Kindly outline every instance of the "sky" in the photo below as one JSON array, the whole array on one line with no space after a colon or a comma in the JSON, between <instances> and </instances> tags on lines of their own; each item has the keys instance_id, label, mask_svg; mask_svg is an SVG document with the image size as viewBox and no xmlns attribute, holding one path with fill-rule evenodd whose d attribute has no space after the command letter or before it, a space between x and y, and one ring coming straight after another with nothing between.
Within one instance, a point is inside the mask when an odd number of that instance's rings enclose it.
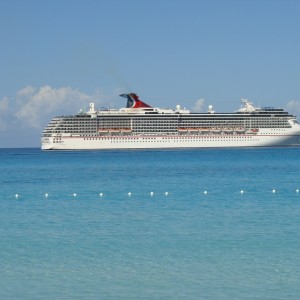
<instances>
[{"instance_id":1,"label":"sky","mask_svg":"<svg viewBox=\"0 0 300 300\"><path fill-rule=\"evenodd\" d=\"M134 91L144 101L156 107L173 108L178 104L195 111L205 111L211 103L217 112L231 112L239 108L241 98L247 98L258 106L273 106L287 109L300 117L300 38L300 1L294 0L102 0L0 0L0 148L19 147L40 147L40 138L42 130L54 116L75 113L93 101L97 107L122 108L126 100L117 95Z\"/></svg>"}]
</instances>

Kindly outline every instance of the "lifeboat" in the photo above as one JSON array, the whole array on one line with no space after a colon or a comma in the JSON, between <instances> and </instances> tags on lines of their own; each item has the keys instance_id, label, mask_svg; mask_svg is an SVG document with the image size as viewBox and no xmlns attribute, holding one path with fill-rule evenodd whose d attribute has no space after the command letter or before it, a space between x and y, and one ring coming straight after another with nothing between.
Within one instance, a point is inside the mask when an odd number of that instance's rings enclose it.
<instances>
[{"instance_id":1,"label":"lifeboat","mask_svg":"<svg viewBox=\"0 0 300 300\"><path fill-rule=\"evenodd\" d=\"M119 129L113 128L115 129L111 129L108 131L112 134L116 134L120 133L120 129Z\"/></svg>"},{"instance_id":2,"label":"lifeboat","mask_svg":"<svg viewBox=\"0 0 300 300\"><path fill-rule=\"evenodd\" d=\"M107 129L103 129L99 128L98 131L100 133L106 133L109 131Z\"/></svg>"},{"instance_id":3,"label":"lifeboat","mask_svg":"<svg viewBox=\"0 0 300 300\"><path fill-rule=\"evenodd\" d=\"M245 128L237 128L236 127L235 132L240 134L245 133L246 129L245 131Z\"/></svg>"},{"instance_id":4,"label":"lifeboat","mask_svg":"<svg viewBox=\"0 0 300 300\"><path fill-rule=\"evenodd\" d=\"M259 130L260 129L251 129L246 132L249 134L257 134Z\"/></svg>"},{"instance_id":5,"label":"lifeboat","mask_svg":"<svg viewBox=\"0 0 300 300\"><path fill-rule=\"evenodd\" d=\"M231 128L225 128L224 127L223 132L227 134L232 133L233 133L233 129Z\"/></svg>"},{"instance_id":6,"label":"lifeboat","mask_svg":"<svg viewBox=\"0 0 300 300\"><path fill-rule=\"evenodd\" d=\"M189 132L191 133L195 133L199 132L199 129L197 128L189 128Z\"/></svg>"},{"instance_id":7,"label":"lifeboat","mask_svg":"<svg viewBox=\"0 0 300 300\"><path fill-rule=\"evenodd\" d=\"M132 133L132 129L128 128L123 128L122 130L121 128L121 133L124 134L128 134Z\"/></svg>"},{"instance_id":8,"label":"lifeboat","mask_svg":"<svg viewBox=\"0 0 300 300\"><path fill-rule=\"evenodd\" d=\"M219 128L212 128L211 132L212 130L212 134L213 133L217 134L221 132L221 129Z\"/></svg>"},{"instance_id":9,"label":"lifeboat","mask_svg":"<svg viewBox=\"0 0 300 300\"><path fill-rule=\"evenodd\" d=\"M181 133L187 133L188 131L188 129L186 128L178 128L178 132Z\"/></svg>"},{"instance_id":10,"label":"lifeboat","mask_svg":"<svg viewBox=\"0 0 300 300\"><path fill-rule=\"evenodd\" d=\"M201 133L209 133L210 131L210 129L208 128L200 128L199 131L200 129Z\"/></svg>"}]
</instances>

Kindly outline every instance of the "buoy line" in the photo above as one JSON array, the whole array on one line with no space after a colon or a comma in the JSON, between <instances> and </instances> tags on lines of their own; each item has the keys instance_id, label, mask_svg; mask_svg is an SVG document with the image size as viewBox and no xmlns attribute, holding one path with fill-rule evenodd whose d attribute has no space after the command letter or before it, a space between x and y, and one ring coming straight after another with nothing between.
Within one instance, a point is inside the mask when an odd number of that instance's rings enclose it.
<instances>
[{"instance_id":1,"label":"buoy line","mask_svg":"<svg viewBox=\"0 0 300 300\"><path fill-rule=\"evenodd\" d=\"M71 194L66 194L66 195L47 192L43 194L44 198L65 197L73 197L73 198L85 196L89 196L89 194L85 193L82 194L78 194L75 192ZM169 191L163 192L156 192L150 191L152 192L148 192L148 196L152 197L157 195L161 195L168 196L171 194L176 196L176 193L170 193ZM235 191L242 195L247 194L258 194L260 193L256 191L246 190L242 189L238 191ZM34 196L27 193L23 195L19 193L17 193L13 196L15 199L31 197ZM126 193L128 197L130 197L134 195L137 196L144 196L147 194L141 192L135 193L131 191L130 191ZM200 193L201 194L206 195L210 194L214 195L218 195L219 194L215 191L211 191L205 190L201 192ZM99 192L97 196L102 198L108 195L113 197L113 194L109 193ZM276 189L272 189L268 191L265 192L268 192L272 194L276 194L280 192ZM298 188L294 190L294 193L300 195L300 189ZM8 197L10 196L0 195L0 197ZM199 192L194 193L199 196ZM282 190L280 194L284 194ZM192 196L192 193L190 193L189 196ZM284 191L285 193L288 191Z\"/></svg>"}]
</instances>

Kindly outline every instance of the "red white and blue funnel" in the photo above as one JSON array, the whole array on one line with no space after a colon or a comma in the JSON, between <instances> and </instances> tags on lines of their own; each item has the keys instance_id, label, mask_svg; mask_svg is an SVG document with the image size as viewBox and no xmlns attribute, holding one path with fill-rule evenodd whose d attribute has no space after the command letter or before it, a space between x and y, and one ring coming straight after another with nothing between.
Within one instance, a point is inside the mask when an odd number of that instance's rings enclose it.
<instances>
[{"instance_id":1,"label":"red white and blue funnel","mask_svg":"<svg viewBox=\"0 0 300 300\"><path fill-rule=\"evenodd\" d=\"M139 97L134 93L131 93L127 94L122 94L119 96L126 98L127 98L127 103L126 108L144 108L151 107L151 106L140 100L139 101Z\"/></svg>"}]
</instances>

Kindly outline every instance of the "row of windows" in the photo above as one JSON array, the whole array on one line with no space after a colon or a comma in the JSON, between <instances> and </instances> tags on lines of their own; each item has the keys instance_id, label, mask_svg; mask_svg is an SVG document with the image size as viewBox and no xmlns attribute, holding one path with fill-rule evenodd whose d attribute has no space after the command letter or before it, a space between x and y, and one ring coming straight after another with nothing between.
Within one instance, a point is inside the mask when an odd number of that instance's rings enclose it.
<instances>
[{"instance_id":1,"label":"row of windows","mask_svg":"<svg viewBox=\"0 0 300 300\"><path fill-rule=\"evenodd\" d=\"M288 124L287 120L278 120L280 119L272 120L268 120L265 119L261 120L244 120L240 121L236 120L233 120L229 122L228 120L214 120L216 121L210 120L205 121L201 120L193 121L187 120L183 120L180 122L170 122L150 121L143 121L141 120L132 122L132 123L133 125L138 124L161 125L165 125L188 124L242 124ZM122 125L126 124L130 125L131 123L131 122L122 122L109 121L109 122L87 123L68 123L64 122L56 123L49 123L48 127L70 126L71 127L89 126L93 127L104 125L110 125L110 124L114 125L118 124Z\"/></svg>"},{"instance_id":2,"label":"row of windows","mask_svg":"<svg viewBox=\"0 0 300 300\"><path fill-rule=\"evenodd\" d=\"M221 141L225 141L223 142L230 141L244 141L242 142L249 141L259 141L259 139L258 138L254 138L247 136L240 138L236 138L232 137L227 139L223 137L206 137L195 139L188 137L190 138L184 138L180 137L175 140L173 139L174 142L197 142L205 140L206 141L212 141L210 142L216 141L220 142ZM108 138L84 138L84 140L107 140L114 143L118 143L126 141L127 142L143 142L148 141L152 143L153 142L169 142L171 141L166 139L160 140L162 139L148 138L135 138L137 139L131 138L120 138L116 139Z\"/></svg>"},{"instance_id":3,"label":"row of windows","mask_svg":"<svg viewBox=\"0 0 300 300\"><path fill-rule=\"evenodd\" d=\"M245 134L246 130L234 131L228 131L216 129L206 132L201 130L197 131L191 131L187 130L183 132L178 132L177 129L172 130L170 129L163 129L149 130L145 128L141 128L133 132L139 135L141 135L146 133L150 134L157 133L155 134L164 133L177 133L180 135L193 135L197 136L202 135L230 135L228 136L236 135ZM72 134L89 135L100 136L98 135L105 136L111 135L124 136L130 136L133 134L130 132L124 132L120 131L116 132L100 132L100 133L95 130L91 131L87 130L76 130L78 131L70 130L62 130L46 131L42 131L44 136L51 136L51 134L60 134L64 133L72 135ZM268 132L264 132L263 134L272 134L275 132L285 132L285 130L281 128L275 128L277 129L272 129ZM259 130L258 132L247 132L253 134L259 134Z\"/></svg>"},{"instance_id":4,"label":"row of windows","mask_svg":"<svg viewBox=\"0 0 300 300\"><path fill-rule=\"evenodd\" d=\"M287 115L283 117L282 116L278 117L271 117L270 115L264 116L258 116L228 117L213 115L209 115L209 117L191 117L187 116L176 118L166 118L166 116L147 117L143 116L138 116L130 118L126 117L121 118L109 117L102 117L94 119L87 118L86 120L82 119L72 118L74 119L58 118L53 118L50 123L54 123L63 122L67 124L81 123L88 123L109 122L146 122L144 121L153 122L182 122L186 121L190 122L209 121L214 121L212 122L221 121L250 121L272 120L270 121L279 120L287 120L290 116Z\"/></svg>"},{"instance_id":5,"label":"row of windows","mask_svg":"<svg viewBox=\"0 0 300 300\"><path fill-rule=\"evenodd\" d=\"M215 138L219 139L221 138L228 139L232 138L241 140L240 139L242 138L247 139L253 139L254 136L248 135L243 135L245 136L239 135L238 139L237 136L226 136L208 135L204 135L200 137L196 136L182 136L162 137L142 137L138 136L126 137L94 137L88 136L90 137L84 137L84 140L169 140L167 141L176 139L177 140L192 140L211 139L215 139Z\"/></svg>"},{"instance_id":6,"label":"row of windows","mask_svg":"<svg viewBox=\"0 0 300 300\"><path fill-rule=\"evenodd\" d=\"M192 123L186 123L178 125L166 124L150 124L144 123L139 125L137 124L133 124L132 129L137 132L151 132L168 131L172 131L177 130L177 127L182 128L195 128L200 127L205 128L205 127L213 129L213 127L221 127L220 130L230 129L230 127L234 127L255 128L291 128L291 124L284 122L269 122L263 121L265 122L238 123L215 123L217 122L199 123L196 124ZM127 124L117 124L105 124L105 126L95 126L95 124L82 126L81 124L77 124L72 126L68 126L64 124L57 126L48 125L44 130L45 133L50 132L60 133L61 132L73 133L92 132L96 132L98 128L105 128L109 129L114 128L131 128L131 126Z\"/></svg>"},{"instance_id":7,"label":"row of windows","mask_svg":"<svg viewBox=\"0 0 300 300\"><path fill-rule=\"evenodd\" d=\"M278 125L289 125L289 123L285 121L269 121L263 120L265 121L261 121L245 122L217 122L210 121L208 122L183 122L179 123L179 126L203 126L207 125L222 126L228 126L239 125L250 126L255 124L256 125L271 125L269 126Z\"/></svg>"}]
</instances>

